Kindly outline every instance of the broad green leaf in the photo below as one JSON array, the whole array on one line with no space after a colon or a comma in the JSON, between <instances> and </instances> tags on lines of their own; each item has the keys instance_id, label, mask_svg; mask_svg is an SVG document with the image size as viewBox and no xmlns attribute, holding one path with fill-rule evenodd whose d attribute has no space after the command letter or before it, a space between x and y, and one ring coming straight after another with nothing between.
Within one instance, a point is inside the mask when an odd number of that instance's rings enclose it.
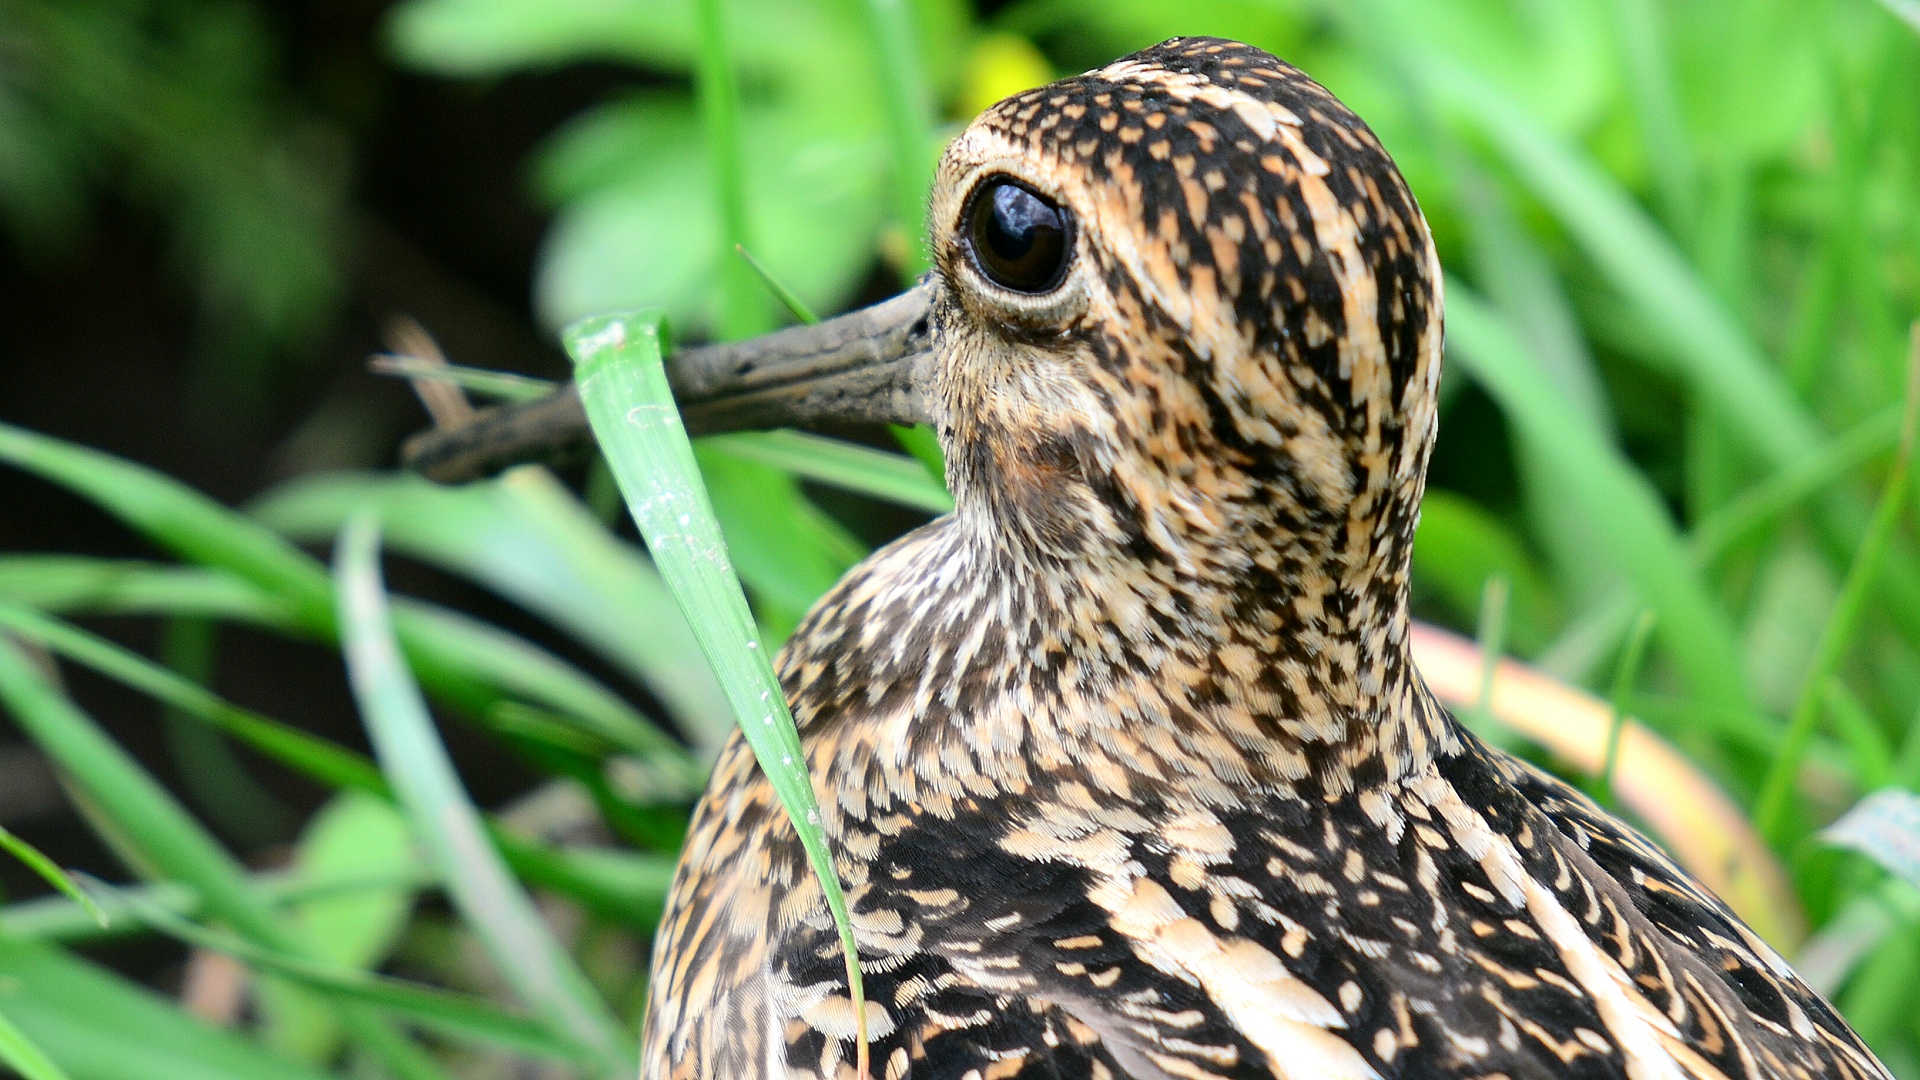
<instances>
[{"instance_id":1,"label":"broad green leaf","mask_svg":"<svg viewBox=\"0 0 1920 1080\"><path fill-rule=\"evenodd\" d=\"M634 1053L608 1009L551 932L494 847L437 734L425 702L400 651L393 615L379 572L377 520L368 511L349 520L336 546L339 616L350 681L383 770L467 926L484 945L500 973L555 1034L579 1044L592 1056L597 1072L611 1076L629 1068Z\"/></svg>"},{"instance_id":2,"label":"broad green leaf","mask_svg":"<svg viewBox=\"0 0 1920 1080\"><path fill-rule=\"evenodd\" d=\"M314 944L314 960L360 969L374 968L393 946L410 917L414 894L402 872L415 864L415 853L405 820L387 800L349 789L331 800L309 821L297 846L293 878L298 883L384 876L395 883L391 888L336 891L293 903L289 912ZM264 1037L283 1052L302 1060L324 1062L330 1058L338 1043L338 1030L328 1011L303 992L288 992L285 983L270 980L261 982L255 991L263 1014Z\"/></svg>"}]
</instances>

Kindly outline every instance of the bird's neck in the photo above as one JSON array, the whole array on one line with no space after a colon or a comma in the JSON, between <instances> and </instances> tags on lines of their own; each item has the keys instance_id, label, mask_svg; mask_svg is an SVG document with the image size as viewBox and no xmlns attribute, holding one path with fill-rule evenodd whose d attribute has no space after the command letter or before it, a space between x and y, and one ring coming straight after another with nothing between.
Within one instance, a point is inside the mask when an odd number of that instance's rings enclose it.
<instances>
[{"instance_id":1,"label":"bird's neck","mask_svg":"<svg viewBox=\"0 0 1920 1080\"><path fill-rule=\"evenodd\" d=\"M1233 504L1208 504L1144 477L1105 477L1100 495L1077 480L1045 498L1001 485L995 499L979 499L959 484L959 511L857 569L797 634L788 657L789 687L803 723L836 715L880 715L894 730L877 742L949 741L983 771L1024 769L1026 760L1106 761L1122 772L1213 777L1228 789L1242 784L1330 796L1406 775L1447 750L1452 731L1412 670L1407 635L1407 543L1413 518L1372 525L1325 524L1308 533L1290 524L1252 483ZM1122 522L1109 503L1118 484L1136 504L1166 516L1156 523Z\"/></svg>"}]
</instances>

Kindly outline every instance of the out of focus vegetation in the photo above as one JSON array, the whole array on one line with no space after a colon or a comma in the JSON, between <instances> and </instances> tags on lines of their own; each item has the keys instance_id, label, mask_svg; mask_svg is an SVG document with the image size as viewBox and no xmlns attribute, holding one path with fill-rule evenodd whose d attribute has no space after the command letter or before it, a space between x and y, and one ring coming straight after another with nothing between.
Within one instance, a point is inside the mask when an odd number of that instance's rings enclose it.
<instances>
[{"instance_id":1,"label":"out of focus vegetation","mask_svg":"<svg viewBox=\"0 0 1920 1080\"><path fill-rule=\"evenodd\" d=\"M1812 937L1781 941L1900 1075L1920 1080L1920 817L1898 792L1920 790L1920 553L1900 435L1920 293L1920 7L1911 0L1017 0L982 13L957 0L400 0L380 20L385 71L334 70L329 93L353 101L360 80L430 77L469 89L595 74L598 89L525 160L523 197L549 215L525 309L547 331L601 309L664 307L681 337L744 336L790 317L731 249L739 241L808 306L823 313L882 296L921 267L919 208L942 139L995 98L1178 34L1228 35L1269 49L1324 81L1377 129L1420 196L1447 263L1450 349L1441 440L1415 555L1418 613L1462 629L1501 626L1504 649L1608 696L1683 749L1749 810L1790 874ZM387 472L303 474L233 510L145 468L13 427L0 427L0 459L102 508L159 556L129 561L24 549L0 555L0 701L121 866L116 888L82 882L112 921L103 930L76 901L49 895L0 906L0 1059L34 1077L504 1076L529 1058L567 1075L625 1074L645 986L645 948L701 767L731 725L724 698L599 470L528 470L453 491ZM0 0L0 224L13 262L52 275L109 215L150 221L191 309L197 384L236 416L293 379L393 248L357 201L352 141L285 69L283 13L239 0ZM759 622L775 640L865 550L938 504L887 459L834 457L832 446L711 442L698 458ZM371 738L326 738L221 697L221 644L243 633L347 651ZM364 508L430 600L385 595L363 524L330 568L312 554ZM477 808L459 781L501 756L533 781L518 797ZM150 714L108 680L155 699L168 740L108 738L81 701L118 731ZM373 662L391 633L445 728L437 739L404 671ZM303 824L277 795L304 785L330 793ZM1653 630L1645 664L1620 664L1644 612ZM117 644L129 624L159 628L146 654ZM451 842L448 821L480 827L492 847ZM132 949L175 941L158 973Z\"/></svg>"}]
</instances>

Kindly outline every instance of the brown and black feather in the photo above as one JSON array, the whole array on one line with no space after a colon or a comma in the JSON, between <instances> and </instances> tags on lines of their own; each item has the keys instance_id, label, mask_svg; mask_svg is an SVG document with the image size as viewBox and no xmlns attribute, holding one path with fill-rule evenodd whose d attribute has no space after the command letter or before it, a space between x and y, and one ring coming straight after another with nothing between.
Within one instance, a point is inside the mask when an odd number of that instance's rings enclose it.
<instances>
[{"instance_id":1,"label":"brown and black feather","mask_svg":"<svg viewBox=\"0 0 1920 1080\"><path fill-rule=\"evenodd\" d=\"M945 152L933 201L935 399L958 510L875 554L819 604L781 655L780 673L799 722L861 945L875 1077L921 1078L1489 1077L1776 1078L1888 1076L1834 1012L1728 911L1651 845L1572 790L1472 738L1425 690L1408 656L1408 556L1435 428L1442 306L1438 262L1414 197L1366 125L1302 73L1257 50L1217 39L1177 39L991 108ZM737 737L697 812L658 943L643 1074L651 1079L851 1076L856 1026L835 932L791 828ZM1056 201L1074 222L1066 280L1041 295L1011 292L984 278L959 232L970 191L1005 175Z\"/></svg>"}]
</instances>

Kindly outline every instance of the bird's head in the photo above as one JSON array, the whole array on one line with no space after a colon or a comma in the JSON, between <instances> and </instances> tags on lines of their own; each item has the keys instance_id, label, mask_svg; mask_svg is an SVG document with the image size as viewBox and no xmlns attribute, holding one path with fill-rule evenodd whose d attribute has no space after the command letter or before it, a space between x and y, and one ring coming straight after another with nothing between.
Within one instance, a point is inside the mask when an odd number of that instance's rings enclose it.
<instances>
[{"instance_id":1,"label":"bird's head","mask_svg":"<svg viewBox=\"0 0 1920 1080\"><path fill-rule=\"evenodd\" d=\"M1397 168L1364 123L1306 75L1260 50L1220 39L1174 39L1098 70L1008 98L977 118L945 151L934 187L930 225L938 275L927 405L941 432L962 517L973 514L1031 557L1071 560L1110 555L1116 547L1194 571L1243 572L1248 558L1317 565L1334 578L1401 578L1433 434L1441 341L1440 268L1423 218Z\"/></svg>"}]
</instances>

